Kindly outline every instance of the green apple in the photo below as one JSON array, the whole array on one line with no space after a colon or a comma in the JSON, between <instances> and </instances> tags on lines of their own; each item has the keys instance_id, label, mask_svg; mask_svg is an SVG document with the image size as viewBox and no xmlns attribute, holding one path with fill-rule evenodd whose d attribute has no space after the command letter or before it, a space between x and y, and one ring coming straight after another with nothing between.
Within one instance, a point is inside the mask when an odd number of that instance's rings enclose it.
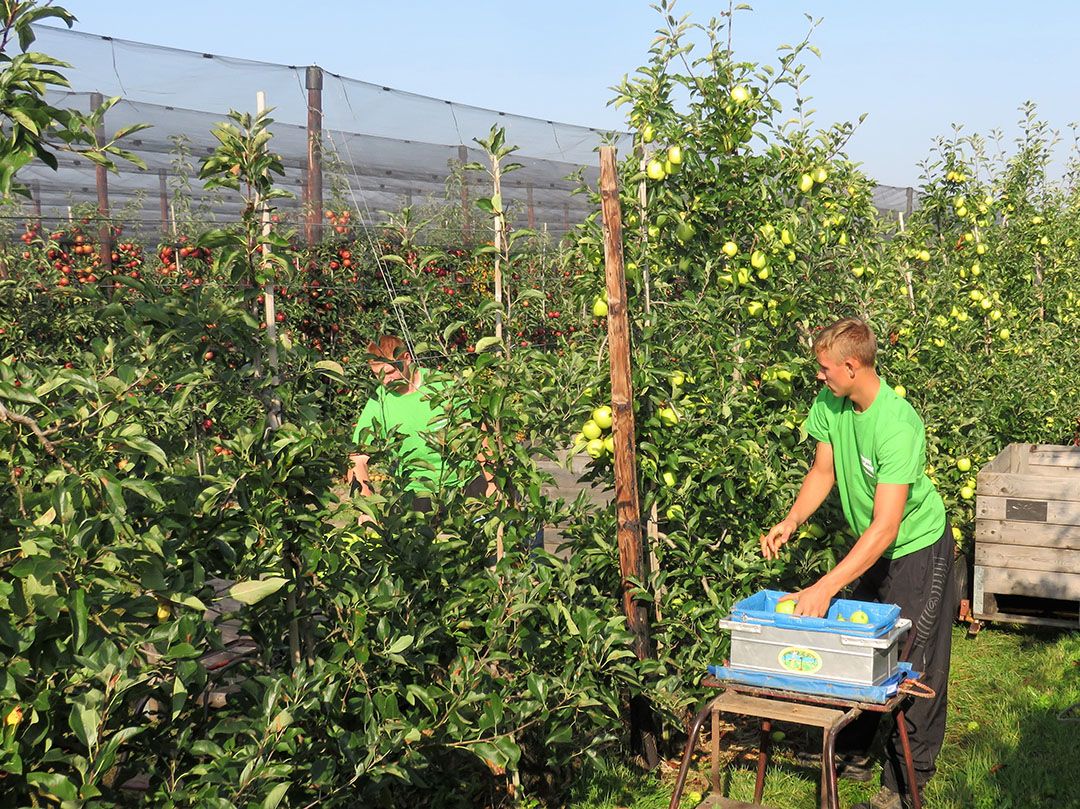
<instances>
[{"instance_id":1,"label":"green apple","mask_svg":"<svg viewBox=\"0 0 1080 809\"><path fill-rule=\"evenodd\" d=\"M693 226L684 220L680 220L675 229L675 235L679 242L684 244L692 239L696 232Z\"/></svg>"},{"instance_id":2,"label":"green apple","mask_svg":"<svg viewBox=\"0 0 1080 809\"><path fill-rule=\"evenodd\" d=\"M604 451L610 454L614 454L614 440L612 435L609 435L603 438L603 443Z\"/></svg>"},{"instance_id":3,"label":"green apple","mask_svg":"<svg viewBox=\"0 0 1080 809\"><path fill-rule=\"evenodd\" d=\"M1001 340L1008 340L1011 335L1010 329L1006 328L1001 328L998 335Z\"/></svg>"},{"instance_id":4,"label":"green apple","mask_svg":"<svg viewBox=\"0 0 1080 809\"><path fill-rule=\"evenodd\" d=\"M613 415L611 407L604 405L593 410L591 420L604 431L612 427L613 420Z\"/></svg>"},{"instance_id":5,"label":"green apple","mask_svg":"<svg viewBox=\"0 0 1080 809\"><path fill-rule=\"evenodd\" d=\"M585 448L586 453L592 458L597 459L603 455L604 451L604 443L602 439L596 438L589 440Z\"/></svg>"},{"instance_id":6,"label":"green apple","mask_svg":"<svg viewBox=\"0 0 1080 809\"><path fill-rule=\"evenodd\" d=\"M866 267L862 266L854 266L851 271L856 278L860 278L864 275Z\"/></svg>"},{"instance_id":7,"label":"green apple","mask_svg":"<svg viewBox=\"0 0 1080 809\"><path fill-rule=\"evenodd\" d=\"M602 299L598 298L593 302L592 313L595 318L605 318L608 314L608 306Z\"/></svg>"},{"instance_id":8,"label":"green apple","mask_svg":"<svg viewBox=\"0 0 1080 809\"><path fill-rule=\"evenodd\" d=\"M665 471L662 475L662 479L665 485L670 488L674 488L677 483L677 479L674 473L670 471Z\"/></svg>"},{"instance_id":9,"label":"green apple","mask_svg":"<svg viewBox=\"0 0 1080 809\"><path fill-rule=\"evenodd\" d=\"M591 440L599 438L602 434L602 431L600 427L593 419L589 419L582 426L581 432L586 438Z\"/></svg>"},{"instance_id":10,"label":"green apple","mask_svg":"<svg viewBox=\"0 0 1080 809\"><path fill-rule=\"evenodd\" d=\"M790 232L786 227L781 230L781 241L784 245L789 246L793 243L793 239Z\"/></svg>"},{"instance_id":11,"label":"green apple","mask_svg":"<svg viewBox=\"0 0 1080 809\"><path fill-rule=\"evenodd\" d=\"M771 733L770 737L773 742L781 742L786 738L786 734L783 731L777 730Z\"/></svg>"},{"instance_id":12,"label":"green apple","mask_svg":"<svg viewBox=\"0 0 1080 809\"><path fill-rule=\"evenodd\" d=\"M751 317L757 317L764 311L765 307L761 302L755 301L751 301L747 306L747 311Z\"/></svg>"},{"instance_id":13,"label":"green apple","mask_svg":"<svg viewBox=\"0 0 1080 809\"><path fill-rule=\"evenodd\" d=\"M677 145L671 145L667 151L667 161L674 166L682 165L683 157L681 147Z\"/></svg>"},{"instance_id":14,"label":"green apple","mask_svg":"<svg viewBox=\"0 0 1080 809\"><path fill-rule=\"evenodd\" d=\"M666 509L665 515L667 519L672 521L684 519L684 512L681 506L677 504L675 504Z\"/></svg>"},{"instance_id":15,"label":"green apple","mask_svg":"<svg viewBox=\"0 0 1080 809\"><path fill-rule=\"evenodd\" d=\"M869 617L865 611L858 610L849 615L849 620L851 623L862 624L867 624L869 621Z\"/></svg>"},{"instance_id":16,"label":"green apple","mask_svg":"<svg viewBox=\"0 0 1080 809\"><path fill-rule=\"evenodd\" d=\"M814 183L813 177L808 172L801 175L799 180L798 187L801 192L807 193L812 190Z\"/></svg>"},{"instance_id":17,"label":"green apple","mask_svg":"<svg viewBox=\"0 0 1080 809\"><path fill-rule=\"evenodd\" d=\"M673 388L680 388L686 381L686 375L681 371L675 371L670 376L670 382Z\"/></svg>"},{"instance_id":18,"label":"green apple","mask_svg":"<svg viewBox=\"0 0 1080 809\"><path fill-rule=\"evenodd\" d=\"M926 262L930 261L931 256L928 250L923 249L918 252L916 256L919 261Z\"/></svg>"},{"instance_id":19,"label":"green apple","mask_svg":"<svg viewBox=\"0 0 1080 809\"><path fill-rule=\"evenodd\" d=\"M793 599L785 599L777 602L775 608L775 612L779 614L793 614L797 602Z\"/></svg>"},{"instance_id":20,"label":"green apple","mask_svg":"<svg viewBox=\"0 0 1080 809\"><path fill-rule=\"evenodd\" d=\"M722 247L722 251L727 257L731 258L735 256L739 251L737 244L732 241L726 241Z\"/></svg>"},{"instance_id":21,"label":"green apple","mask_svg":"<svg viewBox=\"0 0 1080 809\"><path fill-rule=\"evenodd\" d=\"M747 87L743 85L737 85L732 88L730 95L732 100L737 104L742 104L750 100L751 94Z\"/></svg>"},{"instance_id":22,"label":"green apple","mask_svg":"<svg viewBox=\"0 0 1080 809\"><path fill-rule=\"evenodd\" d=\"M894 390L897 395L902 398L906 398L906 392L907 394L906 388L902 385L894 385Z\"/></svg>"},{"instance_id":23,"label":"green apple","mask_svg":"<svg viewBox=\"0 0 1080 809\"><path fill-rule=\"evenodd\" d=\"M645 124L641 131L641 137L643 142L647 144L652 142L655 136L655 132L654 127L650 124Z\"/></svg>"},{"instance_id":24,"label":"green apple","mask_svg":"<svg viewBox=\"0 0 1080 809\"><path fill-rule=\"evenodd\" d=\"M819 167L814 170L812 180L819 185L825 183L828 178L828 172L826 168L822 167Z\"/></svg>"},{"instance_id":25,"label":"green apple","mask_svg":"<svg viewBox=\"0 0 1080 809\"><path fill-rule=\"evenodd\" d=\"M676 425L679 421L679 415L672 407L663 407L660 410L658 415L662 424L669 427Z\"/></svg>"},{"instance_id":26,"label":"green apple","mask_svg":"<svg viewBox=\"0 0 1080 809\"><path fill-rule=\"evenodd\" d=\"M656 181L663 180L667 175L662 162L656 159L651 159L646 166L646 173L649 178Z\"/></svg>"},{"instance_id":27,"label":"green apple","mask_svg":"<svg viewBox=\"0 0 1080 809\"><path fill-rule=\"evenodd\" d=\"M751 256L751 266L757 270L763 269L767 265L768 261L766 254L761 251L755 250Z\"/></svg>"},{"instance_id":28,"label":"green apple","mask_svg":"<svg viewBox=\"0 0 1080 809\"><path fill-rule=\"evenodd\" d=\"M970 458L966 457L962 457L956 460L956 465L957 469L962 472L968 472L971 468L972 464Z\"/></svg>"},{"instance_id":29,"label":"green apple","mask_svg":"<svg viewBox=\"0 0 1080 809\"><path fill-rule=\"evenodd\" d=\"M960 490L960 497L964 500L971 500L974 496L975 493L973 488L969 486L963 486Z\"/></svg>"}]
</instances>

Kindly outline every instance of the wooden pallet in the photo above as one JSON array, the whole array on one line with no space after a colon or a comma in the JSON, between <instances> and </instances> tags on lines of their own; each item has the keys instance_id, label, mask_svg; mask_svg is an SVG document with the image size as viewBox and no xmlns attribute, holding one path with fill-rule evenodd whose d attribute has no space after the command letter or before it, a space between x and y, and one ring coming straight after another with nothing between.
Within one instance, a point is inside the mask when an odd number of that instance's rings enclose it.
<instances>
[{"instance_id":1,"label":"wooden pallet","mask_svg":"<svg viewBox=\"0 0 1080 809\"><path fill-rule=\"evenodd\" d=\"M1080 625L1076 607L1080 600L1080 447L1045 445L1011 444L978 473L972 616L978 621L992 620L1073 628ZM1011 600L1012 608L1002 606Z\"/></svg>"}]
</instances>

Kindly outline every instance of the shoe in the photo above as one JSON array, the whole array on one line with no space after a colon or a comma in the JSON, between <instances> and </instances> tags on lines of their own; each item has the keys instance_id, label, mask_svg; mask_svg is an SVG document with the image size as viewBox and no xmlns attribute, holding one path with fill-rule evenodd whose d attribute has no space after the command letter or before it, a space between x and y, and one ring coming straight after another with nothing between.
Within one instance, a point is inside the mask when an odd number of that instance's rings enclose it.
<instances>
[{"instance_id":1,"label":"shoe","mask_svg":"<svg viewBox=\"0 0 1080 809\"><path fill-rule=\"evenodd\" d=\"M868 802L864 802L854 805L851 809L905 809L905 804L899 794L883 786Z\"/></svg>"}]
</instances>

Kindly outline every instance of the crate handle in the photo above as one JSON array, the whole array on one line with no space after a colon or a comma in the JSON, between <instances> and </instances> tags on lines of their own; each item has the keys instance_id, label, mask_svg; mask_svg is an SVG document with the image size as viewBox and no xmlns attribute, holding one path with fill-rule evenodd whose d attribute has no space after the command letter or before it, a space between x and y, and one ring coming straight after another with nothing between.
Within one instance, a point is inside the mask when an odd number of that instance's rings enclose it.
<instances>
[{"instance_id":1,"label":"crate handle","mask_svg":"<svg viewBox=\"0 0 1080 809\"><path fill-rule=\"evenodd\" d=\"M760 634L762 630L762 626L757 624L747 623L739 621L734 621L725 619L721 619L718 623L719 627L723 629L736 630L756 634Z\"/></svg>"}]
</instances>

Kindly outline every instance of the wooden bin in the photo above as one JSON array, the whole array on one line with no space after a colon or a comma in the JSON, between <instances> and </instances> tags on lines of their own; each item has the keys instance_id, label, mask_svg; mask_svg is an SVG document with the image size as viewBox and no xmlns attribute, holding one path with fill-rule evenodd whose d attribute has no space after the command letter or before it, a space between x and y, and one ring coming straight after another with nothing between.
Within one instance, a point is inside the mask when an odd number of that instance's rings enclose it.
<instances>
[{"instance_id":1,"label":"wooden bin","mask_svg":"<svg viewBox=\"0 0 1080 809\"><path fill-rule=\"evenodd\" d=\"M1011 444L979 472L977 482L973 615L977 620L1000 620L1071 627L1080 626L1080 618L1070 617L1080 601L1080 447L1047 445ZM1071 602L1075 603L1058 605L1066 609L1066 616L1002 612L997 597L1004 595Z\"/></svg>"}]
</instances>

